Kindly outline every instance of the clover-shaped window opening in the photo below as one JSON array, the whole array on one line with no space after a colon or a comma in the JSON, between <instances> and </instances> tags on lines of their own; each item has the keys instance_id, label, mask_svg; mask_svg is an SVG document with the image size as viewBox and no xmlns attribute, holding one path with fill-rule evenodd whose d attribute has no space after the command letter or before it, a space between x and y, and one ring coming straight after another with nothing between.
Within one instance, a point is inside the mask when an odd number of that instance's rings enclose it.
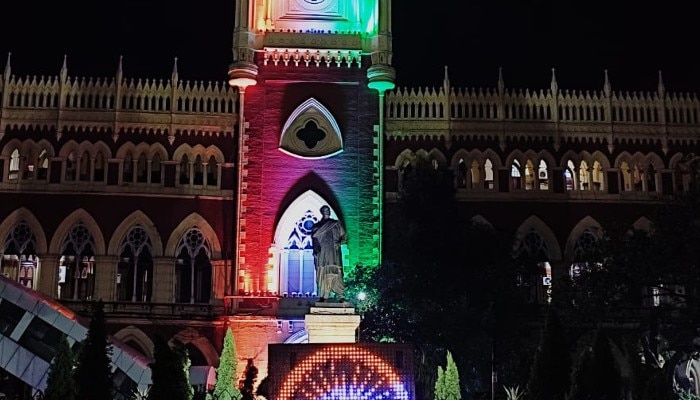
<instances>
[{"instance_id":1,"label":"clover-shaped window opening","mask_svg":"<svg viewBox=\"0 0 700 400\"><path fill-rule=\"evenodd\" d=\"M338 125L335 119L328 109L315 99L310 98L297 107L290 115L284 125L280 139L279 150L295 157L307 159L318 159L330 157L343 151L343 139Z\"/></svg>"}]
</instances>

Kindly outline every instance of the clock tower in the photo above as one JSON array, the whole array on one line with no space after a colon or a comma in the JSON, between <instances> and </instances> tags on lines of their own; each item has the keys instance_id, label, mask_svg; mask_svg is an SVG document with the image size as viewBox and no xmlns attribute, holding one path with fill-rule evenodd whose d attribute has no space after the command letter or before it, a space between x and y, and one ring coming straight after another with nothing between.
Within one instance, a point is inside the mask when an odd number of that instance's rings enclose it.
<instances>
[{"instance_id":1,"label":"clock tower","mask_svg":"<svg viewBox=\"0 0 700 400\"><path fill-rule=\"evenodd\" d=\"M348 241L343 247L344 268L346 275L359 265L371 267L381 264L383 197L383 107L384 91L393 89L395 73L391 63L391 0L237 0L233 40L233 61L228 70L229 83L239 92L237 213L236 240L236 294L312 295L316 291L310 228L320 217L320 207L326 205L331 209L331 217L339 220L347 231Z\"/></svg>"}]
</instances>

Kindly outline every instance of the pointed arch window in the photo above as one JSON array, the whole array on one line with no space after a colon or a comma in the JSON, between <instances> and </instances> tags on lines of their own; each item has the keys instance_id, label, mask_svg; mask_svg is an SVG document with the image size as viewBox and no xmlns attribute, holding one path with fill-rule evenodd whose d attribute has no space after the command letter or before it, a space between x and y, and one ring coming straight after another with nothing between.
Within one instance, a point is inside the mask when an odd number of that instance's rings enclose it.
<instances>
[{"instance_id":1,"label":"pointed arch window","mask_svg":"<svg viewBox=\"0 0 700 400\"><path fill-rule=\"evenodd\" d=\"M179 174L179 183L182 185L190 185L190 175L191 173L190 168L190 164L188 156L184 153L179 164L180 169Z\"/></svg>"},{"instance_id":2,"label":"pointed arch window","mask_svg":"<svg viewBox=\"0 0 700 400\"><path fill-rule=\"evenodd\" d=\"M404 190L407 181L413 172L413 166L409 160L405 159L402 164L399 170L399 189L400 191Z\"/></svg>"},{"instance_id":3,"label":"pointed arch window","mask_svg":"<svg viewBox=\"0 0 700 400\"><path fill-rule=\"evenodd\" d=\"M287 242L281 254L281 269L283 272L283 279L281 289L282 293L286 293L292 296L299 295L315 295L316 291L315 282L315 271L311 235L311 231L314 225L319 220L311 210L307 210L301 218L297 221L289 235Z\"/></svg>"},{"instance_id":4,"label":"pointed arch window","mask_svg":"<svg viewBox=\"0 0 700 400\"><path fill-rule=\"evenodd\" d=\"M65 162L65 178L64 176L65 181L75 181L76 177L76 156L75 152L71 151L68 155Z\"/></svg>"},{"instance_id":5,"label":"pointed arch window","mask_svg":"<svg viewBox=\"0 0 700 400\"><path fill-rule=\"evenodd\" d=\"M532 161L528 159L525 164L524 172L525 174L525 190L531 190L535 189L535 183L536 179L535 170Z\"/></svg>"},{"instance_id":6,"label":"pointed arch window","mask_svg":"<svg viewBox=\"0 0 700 400\"><path fill-rule=\"evenodd\" d=\"M59 261L58 280L58 288L57 293L59 299L88 300L93 299L95 283L95 250L94 241L87 227L82 223L78 223L72 229L64 241Z\"/></svg>"},{"instance_id":7,"label":"pointed arch window","mask_svg":"<svg viewBox=\"0 0 700 400\"><path fill-rule=\"evenodd\" d=\"M157 152L153 157L151 161L151 172L150 181L151 183L158 184L162 182L162 170L161 157Z\"/></svg>"},{"instance_id":8,"label":"pointed arch window","mask_svg":"<svg viewBox=\"0 0 700 400\"><path fill-rule=\"evenodd\" d=\"M484 170L485 174L484 185L485 189L494 189L494 179L493 164L491 160L487 159L485 162Z\"/></svg>"},{"instance_id":9,"label":"pointed arch window","mask_svg":"<svg viewBox=\"0 0 700 400\"><path fill-rule=\"evenodd\" d=\"M35 163L36 159L34 156L33 152L27 155L26 159L27 161L24 166L23 179L26 180L30 180L34 179L36 170L36 166Z\"/></svg>"},{"instance_id":10,"label":"pointed arch window","mask_svg":"<svg viewBox=\"0 0 700 400\"><path fill-rule=\"evenodd\" d=\"M547 190L549 189L548 166L545 160L543 159L539 163L538 170L538 174L539 190Z\"/></svg>"},{"instance_id":11,"label":"pointed arch window","mask_svg":"<svg viewBox=\"0 0 700 400\"><path fill-rule=\"evenodd\" d=\"M153 277L153 248L151 240L144 228L140 225L136 225L127 234L122 243L120 248L117 281L118 301L145 302L150 302L152 293Z\"/></svg>"},{"instance_id":12,"label":"pointed arch window","mask_svg":"<svg viewBox=\"0 0 700 400\"><path fill-rule=\"evenodd\" d=\"M94 181L99 182L104 182L105 178L105 158L103 152L98 152L95 158L94 163Z\"/></svg>"},{"instance_id":13,"label":"pointed arch window","mask_svg":"<svg viewBox=\"0 0 700 400\"><path fill-rule=\"evenodd\" d=\"M134 168L132 156L130 152L127 152L124 158L122 168L122 181L125 183L133 183L133 168Z\"/></svg>"},{"instance_id":14,"label":"pointed arch window","mask_svg":"<svg viewBox=\"0 0 700 400\"><path fill-rule=\"evenodd\" d=\"M0 273L7 278L18 282L24 286L32 289L36 289L36 280L38 276L40 263L36 253L36 238L28 224L24 221L15 225L6 238L3 244L3 254L0 260Z\"/></svg>"},{"instance_id":15,"label":"pointed arch window","mask_svg":"<svg viewBox=\"0 0 700 400\"><path fill-rule=\"evenodd\" d=\"M90 181L90 157L87 151L84 151L80 159L79 166L80 171L79 174L79 181Z\"/></svg>"},{"instance_id":16,"label":"pointed arch window","mask_svg":"<svg viewBox=\"0 0 700 400\"><path fill-rule=\"evenodd\" d=\"M467 188L467 166L465 160L461 157L457 165L456 174L456 178L455 182L457 188Z\"/></svg>"},{"instance_id":17,"label":"pointed arch window","mask_svg":"<svg viewBox=\"0 0 700 400\"><path fill-rule=\"evenodd\" d=\"M598 240L598 237L588 228L586 228L577 240L574 247L572 264L570 268L570 274L571 278L575 278L588 268L589 264L586 260L588 259Z\"/></svg>"},{"instance_id":18,"label":"pointed arch window","mask_svg":"<svg viewBox=\"0 0 700 400\"><path fill-rule=\"evenodd\" d=\"M139 157L137 162L136 171L136 178L138 183L146 183L148 179L148 164L146 154L142 153Z\"/></svg>"},{"instance_id":19,"label":"pointed arch window","mask_svg":"<svg viewBox=\"0 0 700 400\"><path fill-rule=\"evenodd\" d=\"M632 171L631 171L628 163L624 161L623 161L620 168L620 172L622 176L623 190L626 191L632 191Z\"/></svg>"},{"instance_id":20,"label":"pointed arch window","mask_svg":"<svg viewBox=\"0 0 700 400\"><path fill-rule=\"evenodd\" d=\"M541 304L549 303L551 300L551 266L549 262L549 254L546 244L540 234L533 229L524 235L522 239L517 253L520 261L520 269L517 276L517 284L526 291L533 302L537 302Z\"/></svg>"},{"instance_id":21,"label":"pointed arch window","mask_svg":"<svg viewBox=\"0 0 700 400\"><path fill-rule=\"evenodd\" d=\"M521 167L520 162L516 159L514 159L511 165L511 169L510 173L511 179L511 185L512 189L522 189L521 173L520 171Z\"/></svg>"},{"instance_id":22,"label":"pointed arch window","mask_svg":"<svg viewBox=\"0 0 700 400\"><path fill-rule=\"evenodd\" d=\"M207 186L218 186L218 164L214 156L210 156L209 160L208 160L206 168L207 172Z\"/></svg>"},{"instance_id":23,"label":"pointed arch window","mask_svg":"<svg viewBox=\"0 0 700 400\"><path fill-rule=\"evenodd\" d=\"M14 149L10 157L9 173L8 178L11 181L16 181L19 179L20 163L20 153L18 149Z\"/></svg>"},{"instance_id":24,"label":"pointed arch window","mask_svg":"<svg viewBox=\"0 0 700 400\"><path fill-rule=\"evenodd\" d=\"M653 164L650 163L646 171L646 188L648 192L656 192L656 171L653 165Z\"/></svg>"},{"instance_id":25,"label":"pointed arch window","mask_svg":"<svg viewBox=\"0 0 700 400\"><path fill-rule=\"evenodd\" d=\"M180 241L176 250L177 263L176 266L176 285L175 290L176 298L176 302L185 303L209 303L211 299L212 283L211 247L201 231L195 227L188 230Z\"/></svg>"},{"instance_id":26,"label":"pointed arch window","mask_svg":"<svg viewBox=\"0 0 700 400\"><path fill-rule=\"evenodd\" d=\"M642 177L643 173L644 172L642 167L641 167L636 163L635 163L632 169L632 178L633 190L636 191L642 191L643 189L643 181Z\"/></svg>"},{"instance_id":27,"label":"pointed arch window","mask_svg":"<svg viewBox=\"0 0 700 400\"><path fill-rule=\"evenodd\" d=\"M480 187L481 180L479 164L477 160L473 160L471 166L470 170L471 176L471 187L472 189L476 189Z\"/></svg>"},{"instance_id":28,"label":"pointed arch window","mask_svg":"<svg viewBox=\"0 0 700 400\"><path fill-rule=\"evenodd\" d=\"M203 163L201 155L197 155L194 162L193 167L194 181L194 185L203 185L204 169Z\"/></svg>"},{"instance_id":29,"label":"pointed arch window","mask_svg":"<svg viewBox=\"0 0 700 400\"><path fill-rule=\"evenodd\" d=\"M593 190L605 190L604 183L604 177L602 165L599 161L594 161L592 171Z\"/></svg>"},{"instance_id":30,"label":"pointed arch window","mask_svg":"<svg viewBox=\"0 0 700 400\"><path fill-rule=\"evenodd\" d=\"M581 161L579 169L579 190L590 190L590 173L588 165L585 161Z\"/></svg>"},{"instance_id":31,"label":"pointed arch window","mask_svg":"<svg viewBox=\"0 0 700 400\"><path fill-rule=\"evenodd\" d=\"M571 191L576 189L575 178L575 173L576 169L574 164L572 160L569 160L566 165L566 167L563 172L564 177L564 181L565 187L567 191Z\"/></svg>"},{"instance_id":32,"label":"pointed arch window","mask_svg":"<svg viewBox=\"0 0 700 400\"><path fill-rule=\"evenodd\" d=\"M42 149L39 155L37 162L37 180L46 180L48 176L49 159L49 155L47 149Z\"/></svg>"}]
</instances>

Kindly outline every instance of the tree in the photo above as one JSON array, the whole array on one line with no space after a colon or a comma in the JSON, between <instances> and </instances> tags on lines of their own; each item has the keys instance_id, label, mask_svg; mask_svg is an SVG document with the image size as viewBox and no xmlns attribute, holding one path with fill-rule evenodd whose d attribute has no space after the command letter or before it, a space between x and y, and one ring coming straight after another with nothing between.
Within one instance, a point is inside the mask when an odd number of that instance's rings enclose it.
<instances>
[{"instance_id":1,"label":"tree","mask_svg":"<svg viewBox=\"0 0 700 400\"><path fill-rule=\"evenodd\" d=\"M44 400L75 400L75 383L73 379L74 357L65 335L62 335L58 345L57 352L48 371L47 387L44 393Z\"/></svg>"},{"instance_id":2,"label":"tree","mask_svg":"<svg viewBox=\"0 0 700 400\"><path fill-rule=\"evenodd\" d=\"M107 338L103 305L102 301L98 301L93 304L93 312L86 338L83 342L74 375L76 386L76 400L112 400L113 390L111 359L112 347Z\"/></svg>"},{"instance_id":3,"label":"tree","mask_svg":"<svg viewBox=\"0 0 700 400\"><path fill-rule=\"evenodd\" d=\"M434 400L461 400L461 392L459 380L459 375L457 367L453 359L452 355L448 350L447 355L447 361L445 369L443 370L442 366L438 366L437 369L438 378L435 384L435 393Z\"/></svg>"},{"instance_id":4,"label":"tree","mask_svg":"<svg viewBox=\"0 0 700 400\"><path fill-rule=\"evenodd\" d=\"M157 335L154 339L154 362L149 365L152 372L152 385L148 395L148 400L191 400L193 397L193 389L189 380L189 371L190 361L185 348L181 342L176 341L172 349L163 336Z\"/></svg>"},{"instance_id":5,"label":"tree","mask_svg":"<svg viewBox=\"0 0 700 400\"><path fill-rule=\"evenodd\" d=\"M564 328L555 310L549 308L539 346L533 363L527 387L527 398L531 400L556 400L563 399L565 394L569 392L569 387L571 360L568 345Z\"/></svg>"},{"instance_id":6,"label":"tree","mask_svg":"<svg viewBox=\"0 0 700 400\"><path fill-rule=\"evenodd\" d=\"M255 400L254 386L257 379L258 369L254 364L252 359L248 359L247 362L246 368L244 372L244 378L241 383L240 391L242 396L241 399L244 400Z\"/></svg>"},{"instance_id":7,"label":"tree","mask_svg":"<svg viewBox=\"0 0 700 400\"><path fill-rule=\"evenodd\" d=\"M236 388L237 376L236 372L237 366L237 360L235 344L232 330L228 326L224 339L222 351L220 358L220 364L217 370L217 380L214 391L214 398L217 400L237 400L241 398L240 391Z\"/></svg>"}]
</instances>

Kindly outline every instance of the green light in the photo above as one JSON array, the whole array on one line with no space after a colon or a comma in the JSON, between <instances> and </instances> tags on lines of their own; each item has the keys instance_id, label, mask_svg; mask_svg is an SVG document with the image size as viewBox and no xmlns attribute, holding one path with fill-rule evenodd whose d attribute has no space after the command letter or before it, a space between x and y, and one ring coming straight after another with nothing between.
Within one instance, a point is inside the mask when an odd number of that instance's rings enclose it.
<instances>
[{"instance_id":1,"label":"green light","mask_svg":"<svg viewBox=\"0 0 700 400\"><path fill-rule=\"evenodd\" d=\"M395 87L395 83L391 81L372 81L374 82L369 82L368 86L370 89L374 89L380 92L384 92L388 90L393 90Z\"/></svg>"}]
</instances>

